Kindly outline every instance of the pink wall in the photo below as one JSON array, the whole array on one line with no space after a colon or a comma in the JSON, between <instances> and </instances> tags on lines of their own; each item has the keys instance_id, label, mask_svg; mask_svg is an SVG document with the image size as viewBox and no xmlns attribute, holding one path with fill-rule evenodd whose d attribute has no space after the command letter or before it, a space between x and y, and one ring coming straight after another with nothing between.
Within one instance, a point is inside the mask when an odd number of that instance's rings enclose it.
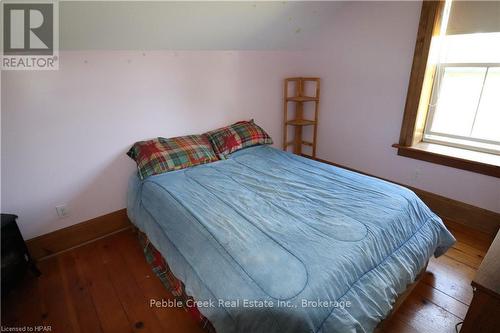
<instances>
[{"instance_id":1,"label":"pink wall","mask_svg":"<svg viewBox=\"0 0 500 333\"><path fill-rule=\"evenodd\" d=\"M352 2L339 9L332 24L322 37L323 47L305 55L304 64L306 73L322 77L322 98L319 129L318 156L359 170L494 211L500 212L500 179L398 156L391 145L398 142L410 72L421 5L417 2Z\"/></svg>"},{"instance_id":2,"label":"pink wall","mask_svg":"<svg viewBox=\"0 0 500 333\"><path fill-rule=\"evenodd\" d=\"M60 70L56 71L2 72L2 212L12 212L19 215L20 227L26 239L93 218L125 207L127 181L135 169L135 163L124 154L135 141L158 136L167 137L202 132L243 119L255 118L280 144L282 112L282 77L301 74L295 70L298 53L286 52L185 51L181 52L160 51L143 53L138 51L101 51L83 52L61 52ZM66 203L71 215L59 220L54 207Z\"/></svg>"}]
</instances>

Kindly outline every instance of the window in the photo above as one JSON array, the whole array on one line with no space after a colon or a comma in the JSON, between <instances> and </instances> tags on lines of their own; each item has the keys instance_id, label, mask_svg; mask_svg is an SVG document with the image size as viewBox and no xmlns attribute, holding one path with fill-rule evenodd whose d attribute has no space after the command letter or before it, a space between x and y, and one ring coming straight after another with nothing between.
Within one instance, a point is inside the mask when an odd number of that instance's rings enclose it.
<instances>
[{"instance_id":1,"label":"window","mask_svg":"<svg viewBox=\"0 0 500 333\"><path fill-rule=\"evenodd\" d=\"M493 48L500 48L500 33L478 33L474 34L453 35L444 37L438 59L429 59L436 62L436 71L423 139L424 142L433 142L496 154L500 154L500 60L499 51Z\"/></svg>"},{"instance_id":2,"label":"window","mask_svg":"<svg viewBox=\"0 0 500 333\"><path fill-rule=\"evenodd\" d=\"M500 177L500 6L500 2L447 2L423 2L421 17L400 140L397 146L399 155L416 158Z\"/></svg>"}]
</instances>

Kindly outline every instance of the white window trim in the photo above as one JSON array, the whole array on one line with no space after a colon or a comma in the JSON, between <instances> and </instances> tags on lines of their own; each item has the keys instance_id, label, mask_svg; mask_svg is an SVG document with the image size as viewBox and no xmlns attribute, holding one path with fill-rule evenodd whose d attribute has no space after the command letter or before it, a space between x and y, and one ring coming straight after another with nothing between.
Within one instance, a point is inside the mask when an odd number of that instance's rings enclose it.
<instances>
[{"instance_id":1,"label":"white window trim","mask_svg":"<svg viewBox=\"0 0 500 333\"><path fill-rule=\"evenodd\" d=\"M430 129L434 116L436 108L429 107L426 120L422 141L426 142L440 144L460 148L494 154L500 155L500 142L489 140L474 138L431 131ZM438 65L440 69L436 71L438 76L433 81L433 86L431 96L431 101L430 105L437 105L437 99L436 86L441 81L445 71L443 70L447 67L500 67L500 63L441 63ZM478 145L467 144L467 142L473 142ZM476 117L478 111L476 109Z\"/></svg>"}]
</instances>

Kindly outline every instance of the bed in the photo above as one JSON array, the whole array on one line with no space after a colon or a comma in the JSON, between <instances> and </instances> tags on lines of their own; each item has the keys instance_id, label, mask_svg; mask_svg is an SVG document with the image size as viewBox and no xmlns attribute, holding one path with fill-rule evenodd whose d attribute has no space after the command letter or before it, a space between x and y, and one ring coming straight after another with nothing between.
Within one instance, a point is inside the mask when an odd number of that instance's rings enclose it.
<instances>
[{"instance_id":1,"label":"bed","mask_svg":"<svg viewBox=\"0 0 500 333\"><path fill-rule=\"evenodd\" d=\"M416 278L432 255L438 256L444 253L455 241L442 222L414 193L404 187L278 150L267 144L244 149L232 154L228 159L150 177L143 181L133 176L129 184L128 217L165 259L172 272L185 285L185 292L196 301L197 308L218 332L371 332L387 316L396 300Z\"/></svg>"}]
</instances>

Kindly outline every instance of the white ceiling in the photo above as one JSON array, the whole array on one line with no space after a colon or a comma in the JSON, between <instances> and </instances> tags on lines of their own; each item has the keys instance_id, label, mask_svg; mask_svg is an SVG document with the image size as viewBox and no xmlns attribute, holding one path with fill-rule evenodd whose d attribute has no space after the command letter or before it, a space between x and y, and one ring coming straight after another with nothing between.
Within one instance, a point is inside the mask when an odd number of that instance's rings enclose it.
<instances>
[{"instance_id":1,"label":"white ceiling","mask_svg":"<svg viewBox=\"0 0 500 333\"><path fill-rule=\"evenodd\" d=\"M96 49L127 50L284 50L301 50L311 48L324 27L334 18L335 13L345 2L315 2L309 1L293 2L179 2L145 1L60 1L60 50L92 50Z\"/></svg>"},{"instance_id":2,"label":"white ceiling","mask_svg":"<svg viewBox=\"0 0 500 333\"><path fill-rule=\"evenodd\" d=\"M452 3L449 21L448 23L447 34L462 34L488 32L500 32L500 1L453 1Z\"/></svg>"}]
</instances>

